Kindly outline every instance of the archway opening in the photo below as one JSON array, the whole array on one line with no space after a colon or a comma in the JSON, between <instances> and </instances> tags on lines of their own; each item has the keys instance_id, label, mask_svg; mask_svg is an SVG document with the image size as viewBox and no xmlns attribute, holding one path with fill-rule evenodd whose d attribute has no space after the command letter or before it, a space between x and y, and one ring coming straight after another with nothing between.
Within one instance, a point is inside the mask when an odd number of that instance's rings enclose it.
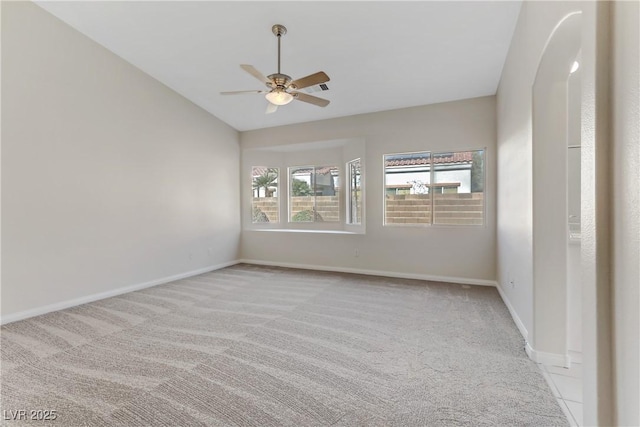
<instances>
[{"instance_id":1,"label":"archway opening","mask_svg":"<svg viewBox=\"0 0 640 427\"><path fill-rule=\"evenodd\" d=\"M554 30L543 52L532 89L533 173L533 286L534 298L533 305L534 319L530 351L534 360L547 364L569 367L571 361L568 350L569 333L575 331L569 327L569 316L575 309L575 300L570 301L569 297L576 298L575 292L569 293L568 281L569 253L568 249L569 233L569 154L570 136L575 127L572 118L581 115L570 108L580 108L570 101L570 89L576 90L570 75L579 54L581 43L581 13L577 12L566 16Z\"/></svg>"}]
</instances>

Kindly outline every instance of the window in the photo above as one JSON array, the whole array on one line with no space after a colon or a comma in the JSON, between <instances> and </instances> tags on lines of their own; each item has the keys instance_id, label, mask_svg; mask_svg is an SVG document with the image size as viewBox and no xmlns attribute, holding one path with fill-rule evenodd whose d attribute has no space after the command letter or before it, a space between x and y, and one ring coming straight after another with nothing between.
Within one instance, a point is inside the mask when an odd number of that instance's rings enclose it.
<instances>
[{"instance_id":1,"label":"window","mask_svg":"<svg viewBox=\"0 0 640 427\"><path fill-rule=\"evenodd\" d=\"M361 159L356 159L347 163L347 198L348 196L347 205L347 223L349 224L358 225L362 223L362 197L361 180L362 176L361 169Z\"/></svg>"},{"instance_id":2,"label":"window","mask_svg":"<svg viewBox=\"0 0 640 427\"><path fill-rule=\"evenodd\" d=\"M483 225L484 203L484 150L473 151L437 153L433 155L434 182L433 189L433 223L447 225Z\"/></svg>"},{"instance_id":3,"label":"window","mask_svg":"<svg viewBox=\"0 0 640 427\"><path fill-rule=\"evenodd\" d=\"M366 146L364 137L288 143L282 145L268 145L243 149L241 162L243 195L241 204L243 229L253 232L277 233L281 232L335 234L366 234L365 189ZM349 187L351 179L355 179L355 186ZM353 171L349 175L350 163Z\"/></svg>"},{"instance_id":4,"label":"window","mask_svg":"<svg viewBox=\"0 0 640 427\"><path fill-rule=\"evenodd\" d=\"M484 149L460 152L424 152L384 155L385 185L385 224L414 224L469 225L482 225L484 216Z\"/></svg>"},{"instance_id":5,"label":"window","mask_svg":"<svg viewBox=\"0 0 640 427\"><path fill-rule=\"evenodd\" d=\"M252 171L252 222L255 223L279 222L278 182L279 174L279 169L259 166L253 166Z\"/></svg>"},{"instance_id":6,"label":"window","mask_svg":"<svg viewBox=\"0 0 640 427\"><path fill-rule=\"evenodd\" d=\"M289 190L289 222L340 222L339 170L338 166L300 166L289 168L290 183Z\"/></svg>"},{"instance_id":7,"label":"window","mask_svg":"<svg viewBox=\"0 0 640 427\"><path fill-rule=\"evenodd\" d=\"M425 152L384 155L385 185L385 224L431 224L431 196L430 187L431 177L430 173L431 161L431 152Z\"/></svg>"}]
</instances>

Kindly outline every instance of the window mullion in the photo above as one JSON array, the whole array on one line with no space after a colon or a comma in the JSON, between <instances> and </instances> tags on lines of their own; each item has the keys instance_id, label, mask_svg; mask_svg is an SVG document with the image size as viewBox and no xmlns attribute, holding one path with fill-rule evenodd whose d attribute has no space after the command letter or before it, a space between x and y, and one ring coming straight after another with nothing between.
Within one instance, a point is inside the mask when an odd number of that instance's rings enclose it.
<instances>
[{"instance_id":1,"label":"window mullion","mask_svg":"<svg viewBox=\"0 0 640 427\"><path fill-rule=\"evenodd\" d=\"M312 181L313 203L312 214L313 212L312 221L312 222L316 222L317 208L317 182L316 169L315 165L312 169L312 173L311 177Z\"/></svg>"},{"instance_id":2,"label":"window mullion","mask_svg":"<svg viewBox=\"0 0 640 427\"><path fill-rule=\"evenodd\" d=\"M435 208L434 193L433 189L434 189L435 178L434 165L434 154L435 153L431 152L429 157L430 179L429 193L430 199L431 210L430 221L430 225L433 225L434 223Z\"/></svg>"}]
</instances>

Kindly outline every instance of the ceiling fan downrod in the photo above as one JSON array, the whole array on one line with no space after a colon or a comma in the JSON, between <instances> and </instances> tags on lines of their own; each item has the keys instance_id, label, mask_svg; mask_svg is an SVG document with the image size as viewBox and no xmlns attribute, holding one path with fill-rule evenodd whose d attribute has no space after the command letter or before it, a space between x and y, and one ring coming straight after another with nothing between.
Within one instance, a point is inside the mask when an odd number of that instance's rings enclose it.
<instances>
[{"instance_id":1,"label":"ceiling fan downrod","mask_svg":"<svg viewBox=\"0 0 640 427\"><path fill-rule=\"evenodd\" d=\"M279 24L275 24L272 28L272 32L276 35L278 42L278 53L277 70L277 74L281 74L281 36L285 35L287 31L286 27L283 25Z\"/></svg>"}]
</instances>

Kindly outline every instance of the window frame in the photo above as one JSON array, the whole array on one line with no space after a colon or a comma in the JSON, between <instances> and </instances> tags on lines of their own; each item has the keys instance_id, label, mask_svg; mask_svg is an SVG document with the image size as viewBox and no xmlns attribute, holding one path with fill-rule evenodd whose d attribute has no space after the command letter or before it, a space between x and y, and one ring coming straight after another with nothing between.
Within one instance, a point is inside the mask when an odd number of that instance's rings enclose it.
<instances>
[{"instance_id":1,"label":"window frame","mask_svg":"<svg viewBox=\"0 0 640 427\"><path fill-rule=\"evenodd\" d=\"M346 210L345 215L345 225L354 227L358 227L364 225L364 212L365 208L364 201L364 182L363 163L362 159L359 157L345 163L345 206ZM352 194L354 190L352 186L352 170L351 165L356 162L358 162L360 171L359 176L360 208L360 222L353 222L352 201L353 201Z\"/></svg>"},{"instance_id":2,"label":"window frame","mask_svg":"<svg viewBox=\"0 0 640 427\"><path fill-rule=\"evenodd\" d=\"M382 155L382 191L383 227L393 227L428 228L432 227L441 228L447 228L451 227L455 228L468 227L478 228L487 226L487 193L486 189L487 179L487 146L480 148L443 150L438 151L434 150L422 150L392 153L387 153ZM434 182L435 174L435 169L433 160L436 155L450 153L478 152L482 151L482 181L483 185L482 224L443 224L435 222L435 201L433 189L437 183ZM430 153L429 173L430 177L429 182L429 190L431 211L430 222L426 223L387 223L387 205L386 201L387 191L386 185L387 185L386 159L388 156L418 154L421 153Z\"/></svg>"}]
</instances>

